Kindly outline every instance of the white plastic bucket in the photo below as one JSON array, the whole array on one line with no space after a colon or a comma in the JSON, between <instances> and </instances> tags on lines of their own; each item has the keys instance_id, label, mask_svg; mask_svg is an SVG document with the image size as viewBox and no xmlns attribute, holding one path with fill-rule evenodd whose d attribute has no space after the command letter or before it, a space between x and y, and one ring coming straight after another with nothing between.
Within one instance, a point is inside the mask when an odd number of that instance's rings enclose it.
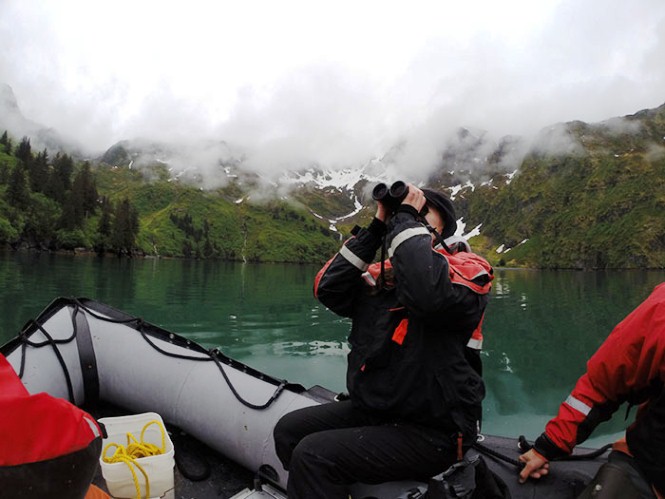
<instances>
[{"instance_id":1,"label":"white plastic bucket","mask_svg":"<svg viewBox=\"0 0 665 499\"><path fill-rule=\"evenodd\" d=\"M145 471L149 479L150 496L155 498L164 497L166 493L174 490L174 447L169 435L165 432L165 452L158 455L140 458L136 460ZM127 442L127 433L131 433L136 440L140 440L141 433L145 425L156 419L163 427L163 421L159 414L152 412L118 417L99 418L99 422L104 424L108 436L103 441L103 449L110 443L126 446ZM100 459L101 470L109 492L115 498L132 499L137 497L136 485L129 467L125 462L111 463L103 462L103 455ZM143 441L162 447L162 434L158 425L152 424L144 432ZM135 469L142 498L146 498L146 485L144 476L139 470ZM113 454L110 448L107 457Z\"/></svg>"}]
</instances>

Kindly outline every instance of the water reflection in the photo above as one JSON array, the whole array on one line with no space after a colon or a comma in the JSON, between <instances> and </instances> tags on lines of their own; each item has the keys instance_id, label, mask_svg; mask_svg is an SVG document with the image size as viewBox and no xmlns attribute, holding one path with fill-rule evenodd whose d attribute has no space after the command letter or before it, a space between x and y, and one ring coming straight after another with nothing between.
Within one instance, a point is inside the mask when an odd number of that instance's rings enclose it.
<instances>
[{"instance_id":1,"label":"water reflection","mask_svg":"<svg viewBox=\"0 0 665 499\"><path fill-rule=\"evenodd\" d=\"M308 386L319 384L340 392L344 390L349 321L333 314L313 299L312 286L317 267L302 265L260 265L174 260L126 260L5 253L0 256L0 342L7 340L57 296L88 296L198 341L208 348L220 347L227 354L273 376ZM586 362L615 324L648 295L655 285L665 280L664 272L550 272L498 269L485 321L484 374L488 390L484 408L484 430L492 434L537 436L584 370ZM600 427L597 434L606 437L624 428L623 415Z\"/></svg>"},{"instance_id":2,"label":"water reflection","mask_svg":"<svg viewBox=\"0 0 665 499\"><path fill-rule=\"evenodd\" d=\"M512 434L516 431L534 438L542 429L545 423L557 410L560 403L569 393L578 377L584 372L587 359L591 356L616 324L645 298L657 284L665 280L664 272L551 272L498 270L485 324L484 363L488 394L484 404L485 428L489 433ZM602 441L626 426L622 413L598 428L596 435Z\"/></svg>"}]
</instances>

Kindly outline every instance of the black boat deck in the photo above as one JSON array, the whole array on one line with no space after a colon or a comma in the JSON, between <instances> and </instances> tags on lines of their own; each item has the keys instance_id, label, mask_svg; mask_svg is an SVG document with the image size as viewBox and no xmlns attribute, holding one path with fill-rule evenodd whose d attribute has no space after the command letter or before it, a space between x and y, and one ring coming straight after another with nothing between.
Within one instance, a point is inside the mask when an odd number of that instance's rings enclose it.
<instances>
[{"instance_id":1,"label":"black boat deck","mask_svg":"<svg viewBox=\"0 0 665 499\"><path fill-rule=\"evenodd\" d=\"M188 434L166 423L166 427L175 446L175 490L172 499L229 499L246 489L255 489L256 475ZM606 455L592 459L584 459L554 462L549 475L537 481L532 480L522 485L517 482L517 467L499 458L480 452L490 469L504 481L510 490L513 499L572 499L577 497L595 474L600 465L606 461ZM516 460L520 453L516 439L488 436L482 443L502 456L511 460ZM127 415L132 413L111 405L105 405L87 410L96 418ZM369 497L389 497L393 499L399 497L381 493L385 490L395 491L388 484L383 490L381 485L373 489ZM92 482L97 486L108 492L100 469ZM576 455L585 454L595 450L581 448L576 450ZM262 497L274 497L268 494Z\"/></svg>"}]
</instances>

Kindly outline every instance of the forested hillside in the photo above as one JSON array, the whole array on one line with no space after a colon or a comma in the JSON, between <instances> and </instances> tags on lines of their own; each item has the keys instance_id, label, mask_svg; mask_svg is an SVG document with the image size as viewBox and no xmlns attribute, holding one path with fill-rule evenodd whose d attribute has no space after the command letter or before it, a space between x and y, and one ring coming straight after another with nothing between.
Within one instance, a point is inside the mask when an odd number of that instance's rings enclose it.
<instances>
[{"instance_id":1,"label":"forested hillside","mask_svg":"<svg viewBox=\"0 0 665 499\"><path fill-rule=\"evenodd\" d=\"M499 255L499 264L554 268L603 269L608 268L665 268L665 104L657 109L644 111L617 121L592 125L575 121L561 126L574 147L572 152L560 155L532 152L527 156L511 183L498 182L485 184L466 194L469 221L482 224L482 232L495 249L499 244L512 249Z\"/></svg>"},{"instance_id":2,"label":"forested hillside","mask_svg":"<svg viewBox=\"0 0 665 499\"><path fill-rule=\"evenodd\" d=\"M16 145L5 131L0 142L0 244L16 249L33 249L55 251L94 251L101 254L178 257L215 258L231 260L273 262L319 262L334 252L340 239L324 223L296 203L274 200L267 203L237 202L244 194L233 186L218 191L206 191L170 179L164 165L157 165L141 170L86 162L76 163L69 155L57 153L52 159L45 150L36 154L32 151L29 138L25 137Z\"/></svg>"}]
</instances>

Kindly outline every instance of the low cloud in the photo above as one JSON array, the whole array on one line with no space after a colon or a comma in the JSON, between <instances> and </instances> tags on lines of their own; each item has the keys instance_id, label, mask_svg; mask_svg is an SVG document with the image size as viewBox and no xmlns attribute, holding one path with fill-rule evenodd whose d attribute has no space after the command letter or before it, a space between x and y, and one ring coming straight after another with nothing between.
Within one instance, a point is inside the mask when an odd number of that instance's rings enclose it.
<instances>
[{"instance_id":1,"label":"low cloud","mask_svg":"<svg viewBox=\"0 0 665 499\"><path fill-rule=\"evenodd\" d=\"M11 85L24 117L58 133L96 155L122 139L163 142L179 152L171 157L175 170L186 173L195 167L211 186L223 183L224 162L239 161L252 172L270 178L311 166L339 170L377 163L392 176L424 177L439 165L446 147L464 147L457 135L461 127L483 136L487 144L501 144L505 137L522 137L548 151L568 151L576 145L556 124L576 120L600 122L617 131L631 123L612 119L665 103L665 4L660 0L643 0L637 4L616 0L562 0L446 3L418 0L404 7L372 1L362 5L344 1L316 8L303 1L261 2L247 6L205 2L178 3L118 1L102 11L87 2L72 0L1 3L0 10L0 42L4 48L0 64L0 81ZM518 159L523 152L515 141L502 158L506 164ZM480 156L491 153L480 147Z\"/></svg>"}]
</instances>

